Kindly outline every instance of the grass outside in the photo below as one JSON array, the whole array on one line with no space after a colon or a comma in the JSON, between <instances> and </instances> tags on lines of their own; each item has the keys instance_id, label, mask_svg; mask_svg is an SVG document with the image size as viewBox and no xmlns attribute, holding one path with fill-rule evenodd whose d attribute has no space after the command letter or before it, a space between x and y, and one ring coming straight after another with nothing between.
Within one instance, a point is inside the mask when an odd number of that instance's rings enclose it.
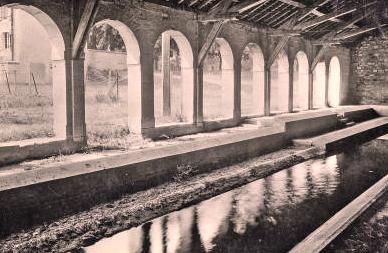
<instances>
[{"instance_id":1,"label":"grass outside","mask_svg":"<svg viewBox=\"0 0 388 253\"><path fill-rule=\"evenodd\" d=\"M9 94L7 89L3 86L0 90L0 142L17 141L26 139L52 137L54 136L53 127L53 116L52 87L51 85L43 84L38 85L39 94L37 96L34 91L30 92L28 85L22 84L17 84L15 87L14 83L11 87L12 94Z\"/></svg>"},{"instance_id":2,"label":"grass outside","mask_svg":"<svg viewBox=\"0 0 388 253\"><path fill-rule=\"evenodd\" d=\"M131 146L149 142L137 135L131 134L128 127L128 86L126 72L120 72L119 86L117 98L117 88L108 83L106 76L102 73L95 74L87 81L85 90L86 108L86 118L88 143L91 148L118 149L127 149ZM45 138L54 137L53 127L53 108L52 85L44 84L38 84L39 96L25 84L19 84L12 88L12 94L9 95L5 85L0 86L0 128L0 143L37 138ZM162 117L162 94L161 75L156 74L155 79L155 105L156 124L180 123L186 121L182 116L180 105L182 101L181 92L182 79L176 75L172 76L171 87L175 90L172 94L172 117ZM221 85L217 76L213 75L210 80L204 83L205 91L204 105L208 114L208 119L215 119L221 117L220 111L221 105ZM242 108L247 112L252 109L252 89L249 84L251 76L245 72L242 83Z\"/></svg>"}]
</instances>

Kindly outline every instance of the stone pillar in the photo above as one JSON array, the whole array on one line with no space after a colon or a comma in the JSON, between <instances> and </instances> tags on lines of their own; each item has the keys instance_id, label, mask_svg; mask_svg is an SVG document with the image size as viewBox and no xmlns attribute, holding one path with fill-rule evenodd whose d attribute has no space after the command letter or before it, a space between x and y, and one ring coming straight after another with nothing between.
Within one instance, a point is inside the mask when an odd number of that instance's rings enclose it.
<instances>
[{"instance_id":1,"label":"stone pillar","mask_svg":"<svg viewBox=\"0 0 388 253\"><path fill-rule=\"evenodd\" d=\"M234 113L235 102L234 101L235 97L234 96L234 73L233 68L223 68L222 71L221 83L222 85L222 92L221 96L222 100L222 107L221 109L223 118L232 118Z\"/></svg>"},{"instance_id":2,"label":"stone pillar","mask_svg":"<svg viewBox=\"0 0 388 253\"><path fill-rule=\"evenodd\" d=\"M140 124L139 128L143 130L155 127L154 104L154 87L153 64L153 45L148 45L150 46L143 49L141 60L141 79L139 99L141 100L140 105L141 103L140 107L141 121L137 123Z\"/></svg>"},{"instance_id":3,"label":"stone pillar","mask_svg":"<svg viewBox=\"0 0 388 253\"><path fill-rule=\"evenodd\" d=\"M270 110L271 86L271 70L270 66L265 66L264 79L264 115L266 116L270 116Z\"/></svg>"},{"instance_id":4,"label":"stone pillar","mask_svg":"<svg viewBox=\"0 0 388 253\"><path fill-rule=\"evenodd\" d=\"M71 74L67 72L68 67L65 60L53 60L52 63L52 71L53 93L53 109L54 123L53 127L56 138L64 139L71 138L72 134L72 100L71 95L67 95L72 93L71 81Z\"/></svg>"},{"instance_id":5,"label":"stone pillar","mask_svg":"<svg viewBox=\"0 0 388 253\"><path fill-rule=\"evenodd\" d=\"M264 114L264 82L263 84L264 76L263 77L264 73L262 70L257 69L253 69L252 82L252 95L251 93L252 99L252 105L254 110L253 113L255 115L260 115Z\"/></svg>"},{"instance_id":6,"label":"stone pillar","mask_svg":"<svg viewBox=\"0 0 388 253\"><path fill-rule=\"evenodd\" d=\"M128 87L128 125L131 133L142 133L142 100L141 77L141 68L140 64L127 64L128 74L128 78L129 82Z\"/></svg>"},{"instance_id":7,"label":"stone pillar","mask_svg":"<svg viewBox=\"0 0 388 253\"><path fill-rule=\"evenodd\" d=\"M84 68L84 59L74 59L71 61L72 71L72 75L73 93L72 91L73 99L73 140L77 142L86 142L86 135L85 112L85 86L84 79L85 81Z\"/></svg>"},{"instance_id":8,"label":"stone pillar","mask_svg":"<svg viewBox=\"0 0 388 253\"><path fill-rule=\"evenodd\" d=\"M325 62L325 106L328 107L329 105L329 84L330 68L330 64L329 62Z\"/></svg>"},{"instance_id":9,"label":"stone pillar","mask_svg":"<svg viewBox=\"0 0 388 253\"><path fill-rule=\"evenodd\" d=\"M291 63L289 67L289 92L288 97L289 101L288 106L288 112L293 112L294 110L294 63Z\"/></svg>"},{"instance_id":10,"label":"stone pillar","mask_svg":"<svg viewBox=\"0 0 388 253\"><path fill-rule=\"evenodd\" d=\"M182 67L181 70L182 79L181 90L181 106L182 110L181 113L183 117L185 122L194 122L194 109L193 111L194 103L194 71L192 67Z\"/></svg>"},{"instance_id":11,"label":"stone pillar","mask_svg":"<svg viewBox=\"0 0 388 253\"><path fill-rule=\"evenodd\" d=\"M164 32L162 35L162 72L163 94L163 115L166 116L170 116L171 114L171 89L170 78L171 80L170 73L170 52L171 36L168 32Z\"/></svg>"},{"instance_id":12,"label":"stone pillar","mask_svg":"<svg viewBox=\"0 0 388 253\"><path fill-rule=\"evenodd\" d=\"M309 110L313 109L313 98L314 80L313 72L314 70L309 68L308 77L308 108Z\"/></svg>"},{"instance_id":13,"label":"stone pillar","mask_svg":"<svg viewBox=\"0 0 388 253\"><path fill-rule=\"evenodd\" d=\"M195 123L200 126L203 122L203 65L201 65L196 68L196 81L194 85L195 85L195 111Z\"/></svg>"},{"instance_id":14,"label":"stone pillar","mask_svg":"<svg viewBox=\"0 0 388 253\"><path fill-rule=\"evenodd\" d=\"M234 85L233 100L234 103L233 108L233 119L238 122L241 118L241 60L238 58L236 58L234 64L234 82L233 87Z\"/></svg>"}]
</instances>

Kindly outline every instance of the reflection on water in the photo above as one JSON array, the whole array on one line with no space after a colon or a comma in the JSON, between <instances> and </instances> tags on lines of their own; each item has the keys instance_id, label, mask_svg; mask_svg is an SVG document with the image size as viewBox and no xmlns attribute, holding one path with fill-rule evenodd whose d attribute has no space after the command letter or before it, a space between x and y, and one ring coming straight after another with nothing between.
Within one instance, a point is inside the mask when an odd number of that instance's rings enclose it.
<instances>
[{"instance_id":1,"label":"reflection on water","mask_svg":"<svg viewBox=\"0 0 388 253\"><path fill-rule=\"evenodd\" d=\"M286 252L335 213L388 172L384 165L388 163L388 157L383 154L388 151L383 141L373 141L358 147L350 149L343 153L320 159L313 159L244 186L202 202L197 205L163 216L140 226L102 240L91 246L84 249L86 253L119 253L123 252L138 253L144 252L159 253L209 252Z\"/></svg>"}]
</instances>

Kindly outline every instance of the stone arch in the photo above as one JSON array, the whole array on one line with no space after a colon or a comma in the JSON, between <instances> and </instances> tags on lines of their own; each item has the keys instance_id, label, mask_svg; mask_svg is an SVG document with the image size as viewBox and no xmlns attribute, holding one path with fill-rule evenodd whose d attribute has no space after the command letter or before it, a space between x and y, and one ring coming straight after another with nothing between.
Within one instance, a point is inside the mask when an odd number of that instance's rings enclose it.
<instances>
[{"instance_id":1,"label":"stone arch","mask_svg":"<svg viewBox=\"0 0 388 253\"><path fill-rule=\"evenodd\" d=\"M162 71L161 86L157 90L157 82L154 78L155 116L157 123L158 119L157 111L165 117L170 117L172 122L165 122L168 123L193 122L194 117L193 113L194 109L194 72L193 53L191 45L187 38L182 32L175 30L166 30L159 36L162 49L161 60ZM171 43L175 43L178 55L171 58ZM179 65L177 62L173 65L172 61L179 61Z\"/></svg>"},{"instance_id":2,"label":"stone arch","mask_svg":"<svg viewBox=\"0 0 388 253\"><path fill-rule=\"evenodd\" d=\"M124 65L122 69L127 71L127 78L128 82L127 87L127 93L126 97L123 101L127 100L127 116L126 123L131 133L141 133L141 112L142 114L141 99L142 94L141 89L141 62L140 64L141 53L139 45L138 40L135 35L132 31L127 25L122 22L118 20L107 19L103 19L95 23L93 27L105 24L110 26L118 32L124 43L126 51L126 56L124 59ZM88 65L87 60L84 65Z\"/></svg>"},{"instance_id":3,"label":"stone arch","mask_svg":"<svg viewBox=\"0 0 388 253\"><path fill-rule=\"evenodd\" d=\"M307 56L303 51L299 51L296 55L294 62L293 89L293 110L307 110L309 103L309 64Z\"/></svg>"},{"instance_id":4,"label":"stone arch","mask_svg":"<svg viewBox=\"0 0 388 253\"><path fill-rule=\"evenodd\" d=\"M35 6L16 3L12 4L6 4L1 7L9 7L16 11L22 11L17 15L24 15L21 13L26 13L34 18L42 27L47 34L51 49L51 71L53 114L53 129L55 137L61 139L65 139L69 137L67 132L68 116L72 112L68 112L67 92L69 83L68 82L65 60L65 52L66 46L64 37L58 25L46 12Z\"/></svg>"},{"instance_id":5,"label":"stone arch","mask_svg":"<svg viewBox=\"0 0 388 253\"><path fill-rule=\"evenodd\" d=\"M329 69L328 96L328 105L333 107L341 105L340 104L341 78L341 69L340 62L337 56L333 56L330 61Z\"/></svg>"},{"instance_id":6,"label":"stone arch","mask_svg":"<svg viewBox=\"0 0 388 253\"><path fill-rule=\"evenodd\" d=\"M204 118L207 120L233 118L234 104L234 59L233 52L231 48L229 43L223 38L216 38L213 47L216 45L219 47L220 68L220 72L216 79L210 82L206 79L204 74ZM219 101L215 103L210 103L210 95L212 92L212 88L207 84L211 82L215 83L219 90L211 99L217 96ZM209 111L212 107L214 111Z\"/></svg>"},{"instance_id":7,"label":"stone arch","mask_svg":"<svg viewBox=\"0 0 388 253\"><path fill-rule=\"evenodd\" d=\"M9 6L13 8L13 9L17 9L22 10L27 13L34 17L43 27L46 31L49 37L50 42L52 47L52 60L60 60L64 59L65 46L65 42L61 32L58 26L50 16L43 11L38 8L30 5L13 4Z\"/></svg>"},{"instance_id":8,"label":"stone arch","mask_svg":"<svg viewBox=\"0 0 388 253\"><path fill-rule=\"evenodd\" d=\"M279 54L274 62L271 67L271 79L270 104L271 102L270 109L271 113L275 113L286 112L288 111L289 101L289 64L288 57L285 51L283 49Z\"/></svg>"},{"instance_id":9,"label":"stone arch","mask_svg":"<svg viewBox=\"0 0 388 253\"><path fill-rule=\"evenodd\" d=\"M261 48L255 43L248 43L244 50L243 55L248 55L248 59L244 59L242 56L241 81L241 108L242 116L256 116L264 114L264 57Z\"/></svg>"}]
</instances>

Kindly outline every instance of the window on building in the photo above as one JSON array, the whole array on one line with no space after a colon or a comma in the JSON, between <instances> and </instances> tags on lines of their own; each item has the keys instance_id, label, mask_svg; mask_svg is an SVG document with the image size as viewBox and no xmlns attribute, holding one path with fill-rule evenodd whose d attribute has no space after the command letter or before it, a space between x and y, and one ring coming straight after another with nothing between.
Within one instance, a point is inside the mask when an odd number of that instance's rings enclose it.
<instances>
[{"instance_id":1,"label":"window on building","mask_svg":"<svg viewBox=\"0 0 388 253\"><path fill-rule=\"evenodd\" d=\"M4 48L7 49L12 47L12 42L13 44L12 38L12 34L11 34L8 32L4 32L3 34L4 44Z\"/></svg>"}]
</instances>

